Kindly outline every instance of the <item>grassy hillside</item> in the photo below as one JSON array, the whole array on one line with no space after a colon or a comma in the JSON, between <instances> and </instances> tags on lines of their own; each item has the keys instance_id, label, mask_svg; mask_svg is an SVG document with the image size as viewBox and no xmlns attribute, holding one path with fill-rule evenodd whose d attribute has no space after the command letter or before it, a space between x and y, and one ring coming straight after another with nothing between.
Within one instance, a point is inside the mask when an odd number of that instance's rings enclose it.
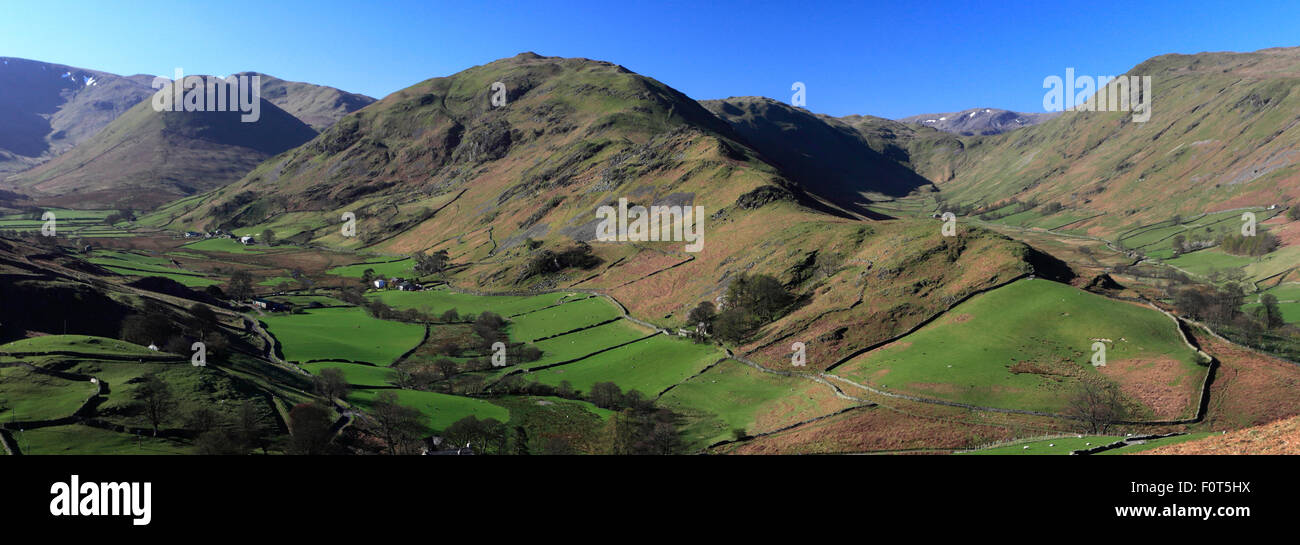
<instances>
[{"instance_id":1,"label":"grassy hillside","mask_svg":"<svg viewBox=\"0 0 1300 545\"><path fill-rule=\"evenodd\" d=\"M310 126L319 133L335 123L344 116L374 102L374 98L325 86L284 80L271 76L254 72L245 72L236 75L261 76L261 97Z\"/></svg>"},{"instance_id":2,"label":"grassy hillside","mask_svg":"<svg viewBox=\"0 0 1300 545\"><path fill-rule=\"evenodd\" d=\"M1246 53L1211 53L1157 56L1134 67L1126 73L1153 77L1152 117L1146 123L1134 122L1129 112L1068 112L1042 124L996 136L964 138L955 153L931 156L918 164L918 171L937 182L952 203L987 207L1011 199L1043 205L1054 202L1064 205L1066 210L1077 209L1105 214L1078 226L1091 234L1114 234L1135 226L1151 224L1181 214L1186 217L1210 211L1288 202L1300 195L1300 173L1293 158L1300 150L1300 132L1293 112L1300 110L1300 96L1293 92L1300 80L1300 48L1278 48Z\"/></svg>"},{"instance_id":3,"label":"grassy hillside","mask_svg":"<svg viewBox=\"0 0 1300 545\"><path fill-rule=\"evenodd\" d=\"M314 137L316 131L263 98L259 122L241 123L239 112L156 112L148 100L139 103L76 147L39 167L9 178L6 182L46 205L73 205L80 207L150 209L167 202L233 182L267 158L298 145Z\"/></svg>"},{"instance_id":4,"label":"grassy hillside","mask_svg":"<svg viewBox=\"0 0 1300 545\"><path fill-rule=\"evenodd\" d=\"M958 306L943 317L900 340L851 360L836 370L838 374L883 390L983 406L1061 413L1078 382L1098 380L1115 384L1130 398L1141 417L1174 420L1194 413L1207 366L1181 339L1172 320L1151 308L1114 300L1046 280L1022 280L974 298ZM1098 368L1091 364L1094 342L1106 345L1106 365Z\"/></svg>"},{"instance_id":5,"label":"grassy hillside","mask_svg":"<svg viewBox=\"0 0 1300 545\"><path fill-rule=\"evenodd\" d=\"M0 152L0 180L61 154L89 138L132 107L153 93L147 82L98 71L11 57L0 57L0 88L6 90L0 100ZM0 181L0 190L8 186Z\"/></svg>"}]
</instances>

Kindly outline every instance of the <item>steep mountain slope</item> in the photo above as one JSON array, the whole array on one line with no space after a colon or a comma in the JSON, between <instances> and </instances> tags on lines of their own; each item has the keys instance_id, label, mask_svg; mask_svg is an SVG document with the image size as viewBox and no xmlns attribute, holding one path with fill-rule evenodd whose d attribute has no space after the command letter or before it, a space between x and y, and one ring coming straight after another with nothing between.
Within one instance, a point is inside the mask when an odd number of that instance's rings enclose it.
<instances>
[{"instance_id":1,"label":"steep mountain slope","mask_svg":"<svg viewBox=\"0 0 1300 545\"><path fill-rule=\"evenodd\" d=\"M898 120L903 123L917 124L952 133L969 136L978 135L994 135L1041 123L1061 114L1057 112L1025 113L993 108L974 108L957 112L930 114L922 114L903 118Z\"/></svg>"},{"instance_id":2,"label":"steep mountain slope","mask_svg":"<svg viewBox=\"0 0 1300 545\"><path fill-rule=\"evenodd\" d=\"M956 237L942 237L936 222L912 220L869 222L855 220L766 161L729 125L692 100L661 83L609 63L523 54L401 90L347 117L304 146L262 164L240 182L161 209L145 220L160 225L274 230L281 239L395 254L447 249L453 264L451 283L480 290L600 289L617 297L632 314L668 327L680 327L690 307L719 297L738 273L770 273L811 302L762 331L752 344L756 347L775 339L808 335L819 357L834 358L917 323L975 289L992 286L1035 268L1032 252L1020 244L988 232L966 230ZM596 242L597 206L616 203L622 197L634 205L694 205L705 209L702 250L688 254L685 242ZM598 262L567 266L555 256L586 242ZM494 81L506 84L508 105L494 108L490 101ZM356 214L356 237L343 237L341 217ZM874 294L872 304L859 304L866 290Z\"/></svg>"},{"instance_id":3,"label":"steep mountain slope","mask_svg":"<svg viewBox=\"0 0 1300 545\"><path fill-rule=\"evenodd\" d=\"M1231 455L1253 454L1294 455L1300 454L1300 417L1293 417L1268 424L1236 430L1195 440L1138 452L1142 455Z\"/></svg>"},{"instance_id":4,"label":"steep mountain slope","mask_svg":"<svg viewBox=\"0 0 1300 545\"><path fill-rule=\"evenodd\" d=\"M924 157L917 170L936 182L954 203L977 206L1008 202L1012 198L1039 205L1055 202L1100 216L1071 226L1097 234L1112 234L1132 226L1166 220L1174 215L1287 202L1300 195L1300 92L1300 47L1243 53L1211 53L1157 56L1136 66L1127 74L1153 76L1152 113L1149 122L1135 122L1130 112L1067 112L1049 122L996 136L963 138L961 150Z\"/></svg>"},{"instance_id":5,"label":"steep mountain slope","mask_svg":"<svg viewBox=\"0 0 1300 545\"><path fill-rule=\"evenodd\" d=\"M240 112L156 112L150 100L143 101L77 147L38 167L5 179L4 186L31 195L41 204L81 208L125 208L148 209L178 198L235 181L263 160L307 141L317 134L310 127L262 98L260 121L248 123L240 122Z\"/></svg>"},{"instance_id":6,"label":"steep mountain slope","mask_svg":"<svg viewBox=\"0 0 1300 545\"><path fill-rule=\"evenodd\" d=\"M701 104L729 123L752 146L811 192L822 195L846 209L865 217L872 216L862 205L870 202L870 195L903 196L922 188L933 189L930 182L873 148L863 135L844 122L834 118L814 114L771 99L759 97L733 97L728 99L706 101Z\"/></svg>"},{"instance_id":7,"label":"steep mountain slope","mask_svg":"<svg viewBox=\"0 0 1300 545\"><path fill-rule=\"evenodd\" d=\"M244 72L236 75L261 76L261 96L318 131L322 131L335 123L344 116L373 103L376 99L363 95L347 92L331 87L299 82L287 81L268 75L255 72Z\"/></svg>"},{"instance_id":8,"label":"steep mountain slope","mask_svg":"<svg viewBox=\"0 0 1300 545\"><path fill-rule=\"evenodd\" d=\"M64 152L88 138L152 93L149 82L141 78L127 78L97 71L10 57L0 57L0 177L29 168Z\"/></svg>"},{"instance_id":9,"label":"steep mountain slope","mask_svg":"<svg viewBox=\"0 0 1300 545\"><path fill-rule=\"evenodd\" d=\"M949 156L964 151L965 145L960 136L924 126L903 123L888 119L866 115L849 115L838 119L858 132L872 149L883 156L899 163L931 182L947 181L952 175Z\"/></svg>"}]
</instances>

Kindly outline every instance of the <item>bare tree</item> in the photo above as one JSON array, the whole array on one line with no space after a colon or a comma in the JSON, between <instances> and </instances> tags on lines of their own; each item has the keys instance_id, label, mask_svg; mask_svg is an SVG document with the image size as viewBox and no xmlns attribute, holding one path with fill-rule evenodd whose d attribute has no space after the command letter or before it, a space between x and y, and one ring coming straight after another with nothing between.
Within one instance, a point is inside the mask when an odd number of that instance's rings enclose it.
<instances>
[{"instance_id":1,"label":"bare tree","mask_svg":"<svg viewBox=\"0 0 1300 545\"><path fill-rule=\"evenodd\" d=\"M143 382L136 388L134 395L147 421L151 424L154 436L157 436L159 426L169 418L177 405L174 395L169 385L155 374L151 373L143 376Z\"/></svg>"},{"instance_id":2,"label":"bare tree","mask_svg":"<svg viewBox=\"0 0 1300 545\"><path fill-rule=\"evenodd\" d=\"M369 413L373 422L374 433L385 442L388 454L413 454L418 441L424 433L423 416L418 410L398 404L397 395L389 390L380 394L371 407Z\"/></svg>"},{"instance_id":3,"label":"bare tree","mask_svg":"<svg viewBox=\"0 0 1300 545\"><path fill-rule=\"evenodd\" d=\"M1089 433L1104 433L1116 422L1123 419L1128 413L1120 393L1115 386L1094 380L1083 380L1076 392L1067 400L1066 414L1082 421Z\"/></svg>"},{"instance_id":4,"label":"bare tree","mask_svg":"<svg viewBox=\"0 0 1300 545\"><path fill-rule=\"evenodd\" d=\"M313 378L313 386L316 392L330 400L336 399L344 399L350 392L350 386L341 370L337 368L326 368L321 370L319 374Z\"/></svg>"},{"instance_id":5,"label":"bare tree","mask_svg":"<svg viewBox=\"0 0 1300 545\"><path fill-rule=\"evenodd\" d=\"M330 409L314 403L304 403L295 406L290 412L289 419L289 426L291 434L286 450L289 454L304 455L329 454L332 436L330 432L331 424Z\"/></svg>"}]
</instances>

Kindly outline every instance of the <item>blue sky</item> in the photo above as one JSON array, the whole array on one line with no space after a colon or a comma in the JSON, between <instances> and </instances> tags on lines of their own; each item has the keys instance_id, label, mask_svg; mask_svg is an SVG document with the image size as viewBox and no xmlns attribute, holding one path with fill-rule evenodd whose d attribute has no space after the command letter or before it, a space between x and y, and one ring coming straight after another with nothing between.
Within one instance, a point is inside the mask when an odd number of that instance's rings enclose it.
<instances>
[{"instance_id":1,"label":"blue sky","mask_svg":"<svg viewBox=\"0 0 1300 545\"><path fill-rule=\"evenodd\" d=\"M555 2L287 1L36 1L0 0L0 56L20 57L124 74L170 74L178 66L188 74L225 74L252 69L286 79L323 84L379 97L415 83L528 50L544 55L586 57L614 62L672 86L697 99L758 94L789 102L793 81L806 83L808 109L836 116L858 113L892 117L986 106L1042 112L1042 79L1073 66L1079 75L1117 75L1155 54L1212 51L1251 51L1268 47L1300 45L1300 3L1292 0L1236 2L1190 0L1165 2L867 1L849 3L793 2Z\"/></svg>"}]
</instances>

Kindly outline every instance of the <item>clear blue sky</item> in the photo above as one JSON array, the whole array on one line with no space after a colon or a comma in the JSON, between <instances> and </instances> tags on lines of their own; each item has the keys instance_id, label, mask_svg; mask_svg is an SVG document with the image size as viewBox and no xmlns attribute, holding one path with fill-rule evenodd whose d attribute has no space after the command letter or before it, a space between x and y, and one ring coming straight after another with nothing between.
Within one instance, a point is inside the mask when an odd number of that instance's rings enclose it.
<instances>
[{"instance_id":1,"label":"clear blue sky","mask_svg":"<svg viewBox=\"0 0 1300 545\"><path fill-rule=\"evenodd\" d=\"M1292 0L1231 2L1193 0L1149 2L868 1L839 4L792 2L531 2L524 4L498 0L442 2L287 1L0 0L0 54L125 74L170 74L176 66L191 74L223 74L251 70L380 97L417 82L529 50L546 56L579 56L615 62L674 87L696 99L760 94L788 102L793 81L806 83L808 109L834 115L860 113L891 117L983 107L1042 111L1042 79L1073 66L1080 75L1117 75L1155 54L1212 51L1251 51L1268 47L1300 45L1300 2Z\"/></svg>"}]
</instances>

